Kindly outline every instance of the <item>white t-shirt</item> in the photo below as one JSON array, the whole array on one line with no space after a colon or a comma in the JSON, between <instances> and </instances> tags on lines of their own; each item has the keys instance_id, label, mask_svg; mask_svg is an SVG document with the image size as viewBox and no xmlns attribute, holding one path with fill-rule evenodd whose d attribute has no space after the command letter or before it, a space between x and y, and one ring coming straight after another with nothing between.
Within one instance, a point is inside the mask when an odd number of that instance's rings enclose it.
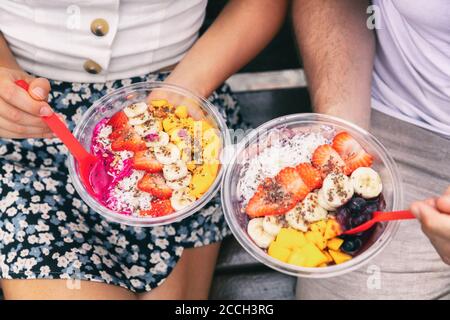
<instances>
[{"instance_id":1,"label":"white t-shirt","mask_svg":"<svg viewBox=\"0 0 450 320\"><path fill-rule=\"evenodd\" d=\"M380 10L379 28L377 32L377 49L373 75L372 102L374 108L403 120L450 137L450 0L422 0L418 1L404 0L375 0L374 3Z\"/></svg>"},{"instance_id":2,"label":"white t-shirt","mask_svg":"<svg viewBox=\"0 0 450 320\"><path fill-rule=\"evenodd\" d=\"M179 61L196 40L205 15L207 0L31 0L0 0L0 28L19 64L27 71L50 79L74 82L101 82L141 75L169 66Z\"/></svg>"}]
</instances>

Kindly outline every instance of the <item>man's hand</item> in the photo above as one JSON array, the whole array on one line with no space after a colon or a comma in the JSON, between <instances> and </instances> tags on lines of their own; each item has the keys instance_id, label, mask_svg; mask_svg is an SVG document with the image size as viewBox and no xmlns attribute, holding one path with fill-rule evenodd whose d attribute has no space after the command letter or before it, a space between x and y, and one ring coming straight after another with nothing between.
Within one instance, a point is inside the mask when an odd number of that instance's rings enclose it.
<instances>
[{"instance_id":1,"label":"man's hand","mask_svg":"<svg viewBox=\"0 0 450 320\"><path fill-rule=\"evenodd\" d=\"M41 118L42 115L49 115L53 112L47 102L48 95L50 90L50 85L48 80L43 78L35 78L21 71L5 68L0 68L0 138L52 138L53 135L48 127ZM16 80L24 80L28 82L30 86L28 92L15 84Z\"/></svg>"},{"instance_id":2,"label":"man's hand","mask_svg":"<svg viewBox=\"0 0 450 320\"><path fill-rule=\"evenodd\" d=\"M450 186L441 197L434 199L430 199L413 203L410 208L411 212L416 215L420 222L421 222L423 231L428 237L445 263L450 265Z\"/></svg>"}]
</instances>

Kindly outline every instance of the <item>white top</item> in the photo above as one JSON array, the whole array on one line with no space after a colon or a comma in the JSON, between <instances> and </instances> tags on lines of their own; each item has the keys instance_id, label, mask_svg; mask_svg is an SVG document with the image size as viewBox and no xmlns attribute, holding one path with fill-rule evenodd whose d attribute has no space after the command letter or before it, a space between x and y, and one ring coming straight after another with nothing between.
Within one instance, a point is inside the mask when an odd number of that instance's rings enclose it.
<instances>
[{"instance_id":1,"label":"white top","mask_svg":"<svg viewBox=\"0 0 450 320\"><path fill-rule=\"evenodd\" d=\"M378 42L374 70L372 93L372 101L374 108L403 120L450 137L450 0L419 1L403 0L375 0L374 4L378 7L380 15L378 19L380 29L376 30Z\"/></svg>"},{"instance_id":2,"label":"white top","mask_svg":"<svg viewBox=\"0 0 450 320\"><path fill-rule=\"evenodd\" d=\"M104 82L110 80L122 79L145 74L173 64L179 61L196 40L205 15L207 0L68 0L0 0L0 30L4 35L20 66L27 71L50 79L74 82ZM90 30L95 19L104 19L110 30L102 35L97 35ZM92 74L86 71L86 60L88 66L101 66L93 69L100 73Z\"/></svg>"}]
</instances>

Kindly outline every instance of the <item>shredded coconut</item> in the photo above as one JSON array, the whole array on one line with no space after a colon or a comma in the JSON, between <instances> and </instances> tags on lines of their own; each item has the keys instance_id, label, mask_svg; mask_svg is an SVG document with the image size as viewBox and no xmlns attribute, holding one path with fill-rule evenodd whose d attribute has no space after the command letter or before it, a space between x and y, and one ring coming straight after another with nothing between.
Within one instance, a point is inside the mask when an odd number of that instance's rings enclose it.
<instances>
[{"instance_id":1,"label":"shredded coconut","mask_svg":"<svg viewBox=\"0 0 450 320\"><path fill-rule=\"evenodd\" d=\"M111 142L109 138L109 136L112 132L112 126L108 125L105 125L105 126L101 128L99 132L97 137L97 141L102 145L104 149L109 149L110 147Z\"/></svg>"},{"instance_id":2,"label":"shredded coconut","mask_svg":"<svg viewBox=\"0 0 450 320\"><path fill-rule=\"evenodd\" d=\"M266 178L276 176L281 169L288 167L292 167L304 162L311 162L311 158L314 151L318 146L325 144L330 143L329 139L325 138L324 135L318 132L311 132L307 133L298 133L291 137L282 137L279 139L271 140L269 145L256 156L251 157L243 163L243 169L241 170L238 187L238 193L244 207L254 194L259 184Z\"/></svg>"},{"instance_id":3,"label":"shredded coconut","mask_svg":"<svg viewBox=\"0 0 450 320\"><path fill-rule=\"evenodd\" d=\"M130 215L130 214L138 216L139 209L144 210L150 210L152 198L150 194L140 191L137 187L137 183L143 176L145 172L138 170L132 170L131 174L121 180L110 190L106 203L107 207L115 211Z\"/></svg>"}]
</instances>

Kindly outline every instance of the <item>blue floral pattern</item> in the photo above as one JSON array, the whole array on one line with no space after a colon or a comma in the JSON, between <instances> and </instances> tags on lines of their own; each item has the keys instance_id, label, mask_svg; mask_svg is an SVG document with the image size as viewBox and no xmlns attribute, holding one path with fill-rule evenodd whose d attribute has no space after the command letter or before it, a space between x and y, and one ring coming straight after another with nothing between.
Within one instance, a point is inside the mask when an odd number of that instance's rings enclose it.
<instances>
[{"instance_id":1,"label":"blue floral pattern","mask_svg":"<svg viewBox=\"0 0 450 320\"><path fill-rule=\"evenodd\" d=\"M93 211L79 198L70 180L66 163L67 150L58 139L28 139L24 140L0 139L0 278L9 279L70 279L93 280L120 286L135 292L145 292L157 287L165 280L178 261L184 248L204 246L221 240L229 234L220 206L219 196L215 197L204 209L179 223L151 228L131 227L109 222ZM98 84L57 82L51 81L52 89L49 101L55 110L64 116L71 129L93 102L113 90L125 85L142 81L163 80L168 73L159 73L140 77ZM239 114L239 108L229 88L225 84L210 97L210 101L218 107L231 128L242 124Z\"/></svg>"}]
</instances>

